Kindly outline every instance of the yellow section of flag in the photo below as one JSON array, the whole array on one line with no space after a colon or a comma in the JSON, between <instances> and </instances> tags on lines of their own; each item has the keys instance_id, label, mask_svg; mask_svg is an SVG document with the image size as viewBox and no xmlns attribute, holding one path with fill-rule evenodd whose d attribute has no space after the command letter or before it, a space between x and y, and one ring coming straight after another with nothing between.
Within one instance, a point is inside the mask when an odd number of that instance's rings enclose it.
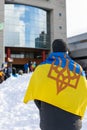
<instances>
[{"instance_id":1,"label":"yellow section of flag","mask_svg":"<svg viewBox=\"0 0 87 130\"><path fill-rule=\"evenodd\" d=\"M57 67L57 70L55 65L54 68L50 68L53 66L50 64L42 64L44 65L39 65L34 72L32 76L26 92L24 99L24 103L26 103L31 100L37 99L48 103L58 107L64 110L80 116L83 116L87 105L87 82L85 77L81 75L77 74L75 74L75 72L65 69L61 67Z\"/></svg>"}]
</instances>

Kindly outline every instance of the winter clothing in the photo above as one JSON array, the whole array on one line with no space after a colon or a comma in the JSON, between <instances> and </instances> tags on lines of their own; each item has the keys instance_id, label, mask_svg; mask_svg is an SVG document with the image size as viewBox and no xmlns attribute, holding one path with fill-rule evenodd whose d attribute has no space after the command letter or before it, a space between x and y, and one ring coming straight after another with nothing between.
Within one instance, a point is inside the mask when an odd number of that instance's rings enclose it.
<instances>
[{"instance_id":1,"label":"winter clothing","mask_svg":"<svg viewBox=\"0 0 87 130\"><path fill-rule=\"evenodd\" d=\"M84 114L86 108L87 102L87 83L84 72L81 67L72 60L70 58L66 53L62 53L61 52L57 53L51 53L47 59L46 61L45 61L35 69L35 71L32 76L30 81L28 89L25 96L24 101L26 103L30 100L37 99L48 103L58 107L64 110L80 116L82 117Z\"/></svg>"},{"instance_id":2,"label":"winter clothing","mask_svg":"<svg viewBox=\"0 0 87 130\"><path fill-rule=\"evenodd\" d=\"M1 69L0 71L0 83L2 83L4 81L5 77L5 75L3 71Z\"/></svg>"},{"instance_id":3,"label":"winter clothing","mask_svg":"<svg viewBox=\"0 0 87 130\"><path fill-rule=\"evenodd\" d=\"M62 39L58 39L54 40L54 41L52 45L53 52L67 52L68 50L68 48L65 42L64 43Z\"/></svg>"},{"instance_id":4,"label":"winter clothing","mask_svg":"<svg viewBox=\"0 0 87 130\"><path fill-rule=\"evenodd\" d=\"M16 68L14 66L12 69L12 76L14 77L18 77L18 75L16 73Z\"/></svg>"},{"instance_id":5,"label":"winter clothing","mask_svg":"<svg viewBox=\"0 0 87 130\"><path fill-rule=\"evenodd\" d=\"M10 66L8 66L5 74L6 78L4 79L6 79L10 77L12 73L12 67Z\"/></svg>"},{"instance_id":6,"label":"winter clothing","mask_svg":"<svg viewBox=\"0 0 87 130\"><path fill-rule=\"evenodd\" d=\"M29 66L27 62L25 65L24 63L24 72L27 73L28 73Z\"/></svg>"},{"instance_id":7,"label":"winter clothing","mask_svg":"<svg viewBox=\"0 0 87 130\"><path fill-rule=\"evenodd\" d=\"M87 101L87 83L84 72L80 65L75 62L70 58L66 52L67 51L66 46L64 51L62 50L64 52L56 52L56 47L58 48L57 39L57 42L53 42L56 44L53 46L53 50L54 52L49 55L47 59L38 66L35 70L30 80L30 82L24 98L24 102L26 103L31 100L35 100L35 102L40 111L40 122L41 130L80 130L81 126L81 119L84 115L85 109L86 111ZM60 45L61 46L62 42L59 45L60 49L61 49ZM64 44L63 47L65 46Z\"/></svg>"},{"instance_id":8,"label":"winter clothing","mask_svg":"<svg viewBox=\"0 0 87 130\"><path fill-rule=\"evenodd\" d=\"M44 102L37 100L35 100L35 103L39 109L40 115L40 126L41 130L80 130L81 126L82 128L82 124L81 117L79 116L77 116L68 112L65 111L59 108Z\"/></svg>"}]
</instances>

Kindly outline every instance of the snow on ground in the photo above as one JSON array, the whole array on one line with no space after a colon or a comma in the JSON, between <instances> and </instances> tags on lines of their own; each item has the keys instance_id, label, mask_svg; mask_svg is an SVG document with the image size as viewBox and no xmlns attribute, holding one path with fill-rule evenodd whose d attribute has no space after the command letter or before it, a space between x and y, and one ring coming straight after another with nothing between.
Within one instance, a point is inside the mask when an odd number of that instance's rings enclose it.
<instances>
[{"instance_id":1,"label":"snow on ground","mask_svg":"<svg viewBox=\"0 0 87 130\"><path fill-rule=\"evenodd\" d=\"M32 74L32 73L28 74L23 74L21 77L21 75L16 78L12 77L9 78L1 84L0 85L0 130L40 130L39 125L39 114L38 110L33 101L29 102L28 104L24 104L23 101L24 96L27 86L28 83ZM81 130L86 130L87 126L87 110L86 112L83 121L83 125Z\"/></svg>"}]
</instances>

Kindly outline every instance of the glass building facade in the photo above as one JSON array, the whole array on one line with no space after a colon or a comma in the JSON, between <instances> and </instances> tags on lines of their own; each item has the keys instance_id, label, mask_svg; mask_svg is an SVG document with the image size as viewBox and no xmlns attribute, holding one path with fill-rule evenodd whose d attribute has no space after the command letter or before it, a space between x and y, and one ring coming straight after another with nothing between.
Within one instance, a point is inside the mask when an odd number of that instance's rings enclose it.
<instances>
[{"instance_id":1,"label":"glass building facade","mask_svg":"<svg viewBox=\"0 0 87 130\"><path fill-rule=\"evenodd\" d=\"M48 33L48 27L49 29L47 22L48 22L47 15L47 11L42 9L30 6L17 4L5 4L5 21L4 38L4 45L10 47L20 47L41 48L45 48L49 49L50 47L50 41Z\"/></svg>"}]
</instances>

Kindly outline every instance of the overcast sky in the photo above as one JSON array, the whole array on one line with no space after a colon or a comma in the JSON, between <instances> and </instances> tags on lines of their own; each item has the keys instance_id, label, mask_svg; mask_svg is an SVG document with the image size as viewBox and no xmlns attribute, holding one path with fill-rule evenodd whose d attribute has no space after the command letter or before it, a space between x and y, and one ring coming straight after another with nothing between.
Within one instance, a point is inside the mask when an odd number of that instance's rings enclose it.
<instances>
[{"instance_id":1,"label":"overcast sky","mask_svg":"<svg viewBox=\"0 0 87 130\"><path fill-rule=\"evenodd\" d=\"M74 36L79 34L86 33L87 31L87 0L66 0L66 9L67 23L67 37Z\"/></svg>"}]
</instances>

